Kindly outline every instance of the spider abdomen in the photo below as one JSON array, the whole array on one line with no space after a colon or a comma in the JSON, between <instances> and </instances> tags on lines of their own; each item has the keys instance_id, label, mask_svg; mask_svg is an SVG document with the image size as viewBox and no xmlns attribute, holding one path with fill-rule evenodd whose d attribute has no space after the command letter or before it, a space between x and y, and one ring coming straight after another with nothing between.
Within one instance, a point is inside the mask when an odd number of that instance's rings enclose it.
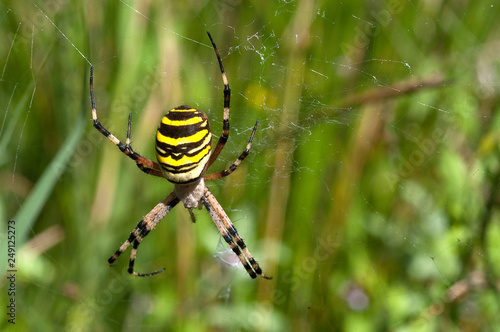
<instances>
[{"instance_id":1,"label":"spider abdomen","mask_svg":"<svg viewBox=\"0 0 500 332\"><path fill-rule=\"evenodd\" d=\"M198 179L203 175L212 150L212 136L209 125L207 116L199 110L185 105L182 105L169 111L162 119L156 134L156 153L157 159L163 173L168 180L174 183L187 183L192 182Z\"/></svg>"}]
</instances>

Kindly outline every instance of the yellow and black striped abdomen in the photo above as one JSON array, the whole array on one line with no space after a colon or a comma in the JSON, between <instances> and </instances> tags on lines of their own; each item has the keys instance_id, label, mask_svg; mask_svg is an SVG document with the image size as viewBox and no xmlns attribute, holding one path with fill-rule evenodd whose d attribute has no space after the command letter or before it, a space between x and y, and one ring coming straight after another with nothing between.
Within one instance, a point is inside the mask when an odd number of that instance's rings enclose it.
<instances>
[{"instance_id":1,"label":"yellow and black striped abdomen","mask_svg":"<svg viewBox=\"0 0 500 332\"><path fill-rule=\"evenodd\" d=\"M211 153L212 145L212 136L209 125L207 116L199 110L184 105L171 110L163 117L156 134L156 156L162 170L166 178L170 181L176 183L188 183L196 180L202 176Z\"/></svg>"}]
</instances>

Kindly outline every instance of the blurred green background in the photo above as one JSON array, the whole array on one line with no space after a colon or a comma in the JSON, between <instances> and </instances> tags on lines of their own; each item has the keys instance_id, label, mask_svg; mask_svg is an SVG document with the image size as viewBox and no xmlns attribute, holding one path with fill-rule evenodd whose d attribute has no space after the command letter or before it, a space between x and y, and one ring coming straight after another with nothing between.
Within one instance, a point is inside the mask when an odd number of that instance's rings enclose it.
<instances>
[{"instance_id":1,"label":"blurred green background","mask_svg":"<svg viewBox=\"0 0 500 332\"><path fill-rule=\"evenodd\" d=\"M0 1L0 217L0 264L7 266L7 220L16 220L16 325L8 324L9 282L2 276L0 329L82 331L495 331L500 325L500 227L498 201L500 196L499 101L500 7L496 1L248 1L52 1ZM148 272L164 267L167 271L148 279L127 275L129 248L111 269L106 260L123 242L140 219L173 189L167 181L147 176L92 127L88 88L89 70L93 64L97 109L101 122L120 139L125 140L128 112L132 112L132 143L137 152L154 159L154 135L161 116L170 108L186 103L207 112L214 134L219 137L222 127L222 80L205 30L210 30L221 54L232 90L230 139L211 172L229 166L244 148L256 118L260 120L251 154L232 176L208 184L266 274L274 276L273 280L251 279L242 268L224 262L227 247L205 211L196 211L197 222L193 225L186 210L178 205L144 241L138 253L136 271Z\"/></svg>"}]
</instances>

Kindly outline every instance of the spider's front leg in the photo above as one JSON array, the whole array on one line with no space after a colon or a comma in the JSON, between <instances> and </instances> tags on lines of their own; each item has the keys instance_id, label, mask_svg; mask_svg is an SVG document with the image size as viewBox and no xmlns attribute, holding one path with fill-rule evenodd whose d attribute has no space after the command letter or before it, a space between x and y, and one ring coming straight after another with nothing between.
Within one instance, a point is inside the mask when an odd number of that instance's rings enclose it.
<instances>
[{"instance_id":1,"label":"spider's front leg","mask_svg":"<svg viewBox=\"0 0 500 332\"><path fill-rule=\"evenodd\" d=\"M130 245L133 241L133 247L131 252L128 273L137 276L151 276L163 272L164 268L151 273L142 274L134 271L134 264L139 244L142 242L143 238L149 234L149 233L168 212L180 201L173 192L158 204L141 220L137 226L131 233L128 239L123 244L108 260L109 264L113 265L114 262Z\"/></svg>"},{"instance_id":2,"label":"spider's front leg","mask_svg":"<svg viewBox=\"0 0 500 332\"><path fill-rule=\"evenodd\" d=\"M222 236L237 256L251 278L256 278L257 274L266 279L272 279L272 277L266 276L262 271L259 265L252 256L243 240L221 206L211 192L206 187L204 198L203 196L202 201L212 219Z\"/></svg>"}]
</instances>

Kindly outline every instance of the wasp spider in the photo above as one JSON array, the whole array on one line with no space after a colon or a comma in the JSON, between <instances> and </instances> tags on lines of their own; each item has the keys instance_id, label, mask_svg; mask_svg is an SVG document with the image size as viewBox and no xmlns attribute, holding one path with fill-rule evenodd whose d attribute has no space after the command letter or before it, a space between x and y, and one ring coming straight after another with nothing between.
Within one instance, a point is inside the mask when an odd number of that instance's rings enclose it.
<instances>
[{"instance_id":1,"label":"wasp spider","mask_svg":"<svg viewBox=\"0 0 500 332\"><path fill-rule=\"evenodd\" d=\"M97 119L93 89L93 66L90 70L90 94L94 127L112 142L126 155L135 161L140 170L148 174L166 179L174 184L174 191L159 203L141 220L124 243L108 260L110 266L133 243L128 270L130 274L137 276L151 276L164 271L163 269L150 273L138 273L133 270L138 247L144 238L158 224L160 220L180 202L187 208L193 221L195 221L192 210L203 205L206 209L224 239L239 258L249 275L254 279L258 275L267 279L271 278L263 274L259 265L252 256L236 229L214 196L206 186L204 182L227 176L233 172L249 153L258 122L254 125L246 148L229 168L218 172L205 175L207 169L216 160L228 139L229 131L229 121L230 89L218 50L209 32L207 32L218 60L224 86L224 92L223 131L215 147L212 152L212 135L209 125L207 116L199 110L185 105L172 109L163 117L156 133L156 155L158 163L150 160L140 155L132 149L130 141L131 129L131 113L129 114L127 136L124 144L108 131Z\"/></svg>"}]
</instances>

